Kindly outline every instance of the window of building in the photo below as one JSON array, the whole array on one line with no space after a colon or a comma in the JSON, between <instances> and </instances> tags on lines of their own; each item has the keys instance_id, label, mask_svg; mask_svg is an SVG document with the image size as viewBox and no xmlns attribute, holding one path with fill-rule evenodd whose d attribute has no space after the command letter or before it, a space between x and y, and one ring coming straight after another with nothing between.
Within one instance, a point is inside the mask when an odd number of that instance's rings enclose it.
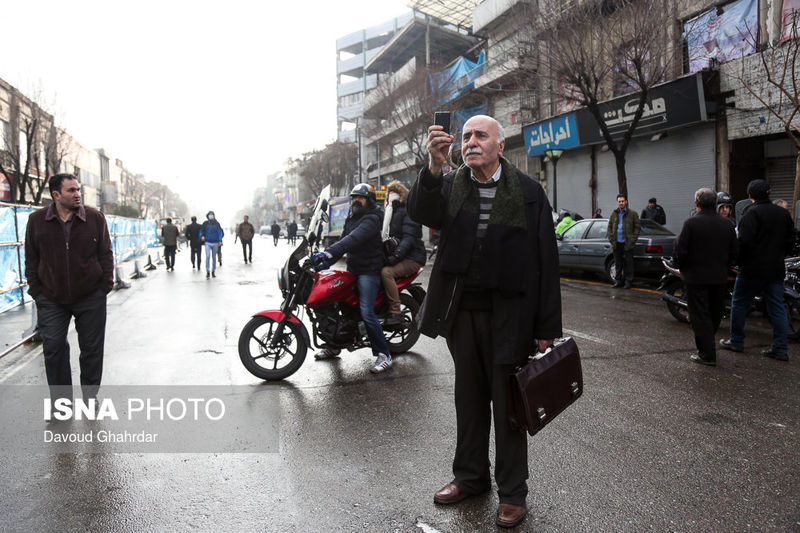
<instances>
[{"instance_id":1,"label":"window of building","mask_svg":"<svg viewBox=\"0 0 800 533\"><path fill-rule=\"evenodd\" d=\"M363 101L364 94L360 92L349 95L343 96L339 98L339 107L347 107L359 104Z\"/></svg>"},{"instance_id":2,"label":"window of building","mask_svg":"<svg viewBox=\"0 0 800 533\"><path fill-rule=\"evenodd\" d=\"M0 150L10 150L11 141L10 137L11 133L10 128L10 124L4 120L0 120Z\"/></svg>"}]
</instances>

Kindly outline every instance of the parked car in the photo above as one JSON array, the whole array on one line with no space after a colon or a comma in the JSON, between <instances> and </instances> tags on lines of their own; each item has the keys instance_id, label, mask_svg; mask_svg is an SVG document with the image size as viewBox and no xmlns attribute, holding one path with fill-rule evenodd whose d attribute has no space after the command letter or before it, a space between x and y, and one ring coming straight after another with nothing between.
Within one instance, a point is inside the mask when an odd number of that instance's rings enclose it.
<instances>
[{"instance_id":1,"label":"parked car","mask_svg":"<svg viewBox=\"0 0 800 533\"><path fill-rule=\"evenodd\" d=\"M593 272L603 274L611 281L615 281L616 271L612 246L606 237L609 219L584 219L576 223L557 237L558 248L561 272L576 271ZM641 231L634 250L634 272L636 277L660 277L665 270L660 259L665 256L672 256L675 236L670 230L651 220L641 220Z\"/></svg>"},{"instance_id":2,"label":"parked car","mask_svg":"<svg viewBox=\"0 0 800 533\"><path fill-rule=\"evenodd\" d=\"M271 235L271 227L268 225L261 225L259 229L259 235Z\"/></svg>"}]
</instances>

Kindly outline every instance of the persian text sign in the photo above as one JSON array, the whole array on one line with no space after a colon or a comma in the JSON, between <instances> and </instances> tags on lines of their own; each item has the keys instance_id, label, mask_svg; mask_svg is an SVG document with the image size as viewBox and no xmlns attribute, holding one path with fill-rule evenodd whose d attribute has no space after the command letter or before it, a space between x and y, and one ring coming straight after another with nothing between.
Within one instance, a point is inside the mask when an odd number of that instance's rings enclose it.
<instances>
[{"instance_id":1,"label":"persian text sign","mask_svg":"<svg viewBox=\"0 0 800 533\"><path fill-rule=\"evenodd\" d=\"M540 155L551 149L564 149L578 146L580 142L574 114L570 113L523 127L523 133L528 157Z\"/></svg>"}]
</instances>

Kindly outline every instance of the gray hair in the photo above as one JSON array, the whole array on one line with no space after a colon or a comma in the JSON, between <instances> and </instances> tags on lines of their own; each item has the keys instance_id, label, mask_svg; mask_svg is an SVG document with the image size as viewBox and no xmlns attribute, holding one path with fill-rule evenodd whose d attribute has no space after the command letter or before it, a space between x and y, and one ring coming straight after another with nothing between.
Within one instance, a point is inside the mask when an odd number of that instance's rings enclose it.
<instances>
[{"instance_id":1,"label":"gray hair","mask_svg":"<svg viewBox=\"0 0 800 533\"><path fill-rule=\"evenodd\" d=\"M701 188L696 191L695 196L695 200L698 206L702 209L713 209L716 205L716 193L712 189L708 188Z\"/></svg>"}]
</instances>

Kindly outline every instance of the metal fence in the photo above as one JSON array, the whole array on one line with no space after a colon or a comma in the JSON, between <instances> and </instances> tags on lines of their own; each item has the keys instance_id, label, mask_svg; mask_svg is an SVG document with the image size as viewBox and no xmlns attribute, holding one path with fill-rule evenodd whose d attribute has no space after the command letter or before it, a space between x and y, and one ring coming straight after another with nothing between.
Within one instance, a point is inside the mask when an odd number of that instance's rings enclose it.
<instances>
[{"instance_id":1,"label":"metal fence","mask_svg":"<svg viewBox=\"0 0 800 533\"><path fill-rule=\"evenodd\" d=\"M27 280L25 276L25 261L24 240L29 216L37 207L0 203L0 313L25 303L27 286ZM115 265L144 253L157 242L156 224L154 220L133 219L109 215L105 215L113 247Z\"/></svg>"}]
</instances>

